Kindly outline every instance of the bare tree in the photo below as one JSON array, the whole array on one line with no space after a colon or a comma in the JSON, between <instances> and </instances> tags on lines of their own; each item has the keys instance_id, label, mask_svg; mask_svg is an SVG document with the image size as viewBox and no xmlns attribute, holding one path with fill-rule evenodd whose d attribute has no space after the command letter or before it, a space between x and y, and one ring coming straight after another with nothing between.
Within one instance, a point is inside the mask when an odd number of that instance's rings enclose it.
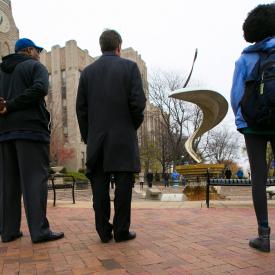
<instances>
[{"instance_id":1,"label":"bare tree","mask_svg":"<svg viewBox=\"0 0 275 275\"><path fill-rule=\"evenodd\" d=\"M154 140L149 139L147 134L144 134L141 139L142 141L141 145L140 146L140 157L142 166L144 169L144 170L146 174L153 165L157 158L157 149L156 144L152 141Z\"/></svg>"},{"instance_id":2,"label":"bare tree","mask_svg":"<svg viewBox=\"0 0 275 275\"><path fill-rule=\"evenodd\" d=\"M50 165L53 166L62 166L66 164L66 160L67 161L71 159L74 158L75 154L75 150L67 145L66 143L66 139L64 135L62 122L63 123L61 109L61 100L57 100L53 101L52 96L49 92L49 94L47 100L47 104L50 112L52 120L51 121L51 128L50 151Z\"/></svg>"},{"instance_id":3,"label":"bare tree","mask_svg":"<svg viewBox=\"0 0 275 275\"><path fill-rule=\"evenodd\" d=\"M155 143L156 149L156 158L159 162L161 165L162 169L162 173L165 173L168 168L169 164L172 163L173 159L173 155L171 149L169 134L166 127L165 126L164 122L161 122L159 127L155 130L154 136L156 137Z\"/></svg>"},{"instance_id":4,"label":"bare tree","mask_svg":"<svg viewBox=\"0 0 275 275\"><path fill-rule=\"evenodd\" d=\"M239 150L240 146L239 145L237 136L226 128L224 127L218 127L220 128L210 131L209 134L207 144L203 153L203 155L205 159L215 163L228 163L236 161L239 155Z\"/></svg>"}]
</instances>

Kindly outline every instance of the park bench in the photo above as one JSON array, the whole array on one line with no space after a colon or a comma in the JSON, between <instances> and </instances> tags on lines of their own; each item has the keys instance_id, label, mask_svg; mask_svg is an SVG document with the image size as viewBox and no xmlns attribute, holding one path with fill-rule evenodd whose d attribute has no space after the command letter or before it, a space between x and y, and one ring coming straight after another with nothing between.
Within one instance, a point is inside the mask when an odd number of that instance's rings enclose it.
<instances>
[{"instance_id":1,"label":"park bench","mask_svg":"<svg viewBox=\"0 0 275 275\"><path fill-rule=\"evenodd\" d=\"M53 191L54 196L53 205L54 207L56 204L56 189L60 189L71 188L72 190L72 196L73 204L75 204L75 189L76 181L74 176L60 173L55 173L57 174L51 174L49 175L49 179L51 182L51 187ZM63 179L61 183L60 182L56 182L57 179ZM70 181L64 181L64 179L70 179Z\"/></svg>"},{"instance_id":2,"label":"park bench","mask_svg":"<svg viewBox=\"0 0 275 275\"><path fill-rule=\"evenodd\" d=\"M207 175L206 194L206 202L207 208L209 208L209 204L210 198L209 194L210 190L210 186L252 186L251 184L251 180L249 179L229 179L215 178L211 178L209 174ZM275 179L268 179L266 185L268 189L271 186L275 186ZM270 189L270 193L272 194L271 197L275 194L275 190L273 188L272 192Z\"/></svg>"}]
</instances>

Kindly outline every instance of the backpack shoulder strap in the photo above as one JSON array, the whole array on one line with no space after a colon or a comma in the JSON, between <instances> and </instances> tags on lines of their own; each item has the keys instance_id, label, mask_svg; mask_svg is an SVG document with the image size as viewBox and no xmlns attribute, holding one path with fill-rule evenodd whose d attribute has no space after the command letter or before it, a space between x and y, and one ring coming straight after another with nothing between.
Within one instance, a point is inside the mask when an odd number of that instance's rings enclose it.
<instances>
[{"instance_id":1,"label":"backpack shoulder strap","mask_svg":"<svg viewBox=\"0 0 275 275\"><path fill-rule=\"evenodd\" d=\"M262 62L266 57L266 53L262 52L263 51L258 51L257 53L259 57L254 66L252 70L248 76L247 75L246 81L251 82L249 81L254 81L259 79L260 72L261 68L261 64Z\"/></svg>"}]
</instances>

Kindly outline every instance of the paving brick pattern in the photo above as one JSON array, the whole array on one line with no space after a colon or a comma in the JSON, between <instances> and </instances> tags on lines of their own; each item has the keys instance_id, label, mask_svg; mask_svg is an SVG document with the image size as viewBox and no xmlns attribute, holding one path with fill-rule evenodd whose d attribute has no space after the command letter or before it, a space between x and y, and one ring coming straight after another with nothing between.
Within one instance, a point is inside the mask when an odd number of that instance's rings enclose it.
<instances>
[{"instance_id":1,"label":"paving brick pattern","mask_svg":"<svg viewBox=\"0 0 275 275\"><path fill-rule=\"evenodd\" d=\"M78 275L83 274L141 274L197 274L201 275L206 274L267 274L275 274L275 233L272 233L272 252L267 254L258 252L248 247L248 238L256 236L256 226L253 208L222 208L160 209L132 209L132 229L138 233L135 240L123 243L114 243L102 244L99 240L94 228L94 215L92 209L82 208L72 208L54 207L48 206L48 217L54 230L64 230L66 238L58 241L42 244L31 244L24 216L22 222L22 228L24 235L20 240L5 244L0 243L0 275L7 274L56 274L65 275L74 274ZM270 208L269 216L271 221L271 225L275 230L275 208Z\"/></svg>"}]
</instances>

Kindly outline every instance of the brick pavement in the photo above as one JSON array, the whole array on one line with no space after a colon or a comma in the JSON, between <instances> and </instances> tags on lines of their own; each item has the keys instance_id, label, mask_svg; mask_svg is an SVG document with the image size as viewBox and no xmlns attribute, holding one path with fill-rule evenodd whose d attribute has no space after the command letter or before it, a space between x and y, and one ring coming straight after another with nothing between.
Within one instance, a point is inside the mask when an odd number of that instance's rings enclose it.
<instances>
[{"instance_id":1,"label":"brick pavement","mask_svg":"<svg viewBox=\"0 0 275 275\"><path fill-rule=\"evenodd\" d=\"M248 247L248 239L256 235L256 226L254 212L251 207L215 208L149 208L135 208L132 212L132 230L137 231L137 238L131 242L102 244L99 240L94 227L94 215L91 209L78 207L72 208L59 206L54 209L49 203L48 216L53 229L65 231L65 238L55 242L34 245L30 241L25 219L21 220L24 237L14 242L6 244L0 244L0 274L58 274L62 275L77 274L159 274L267 274L275 274L275 233L272 233L272 251L268 254L258 252ZM271 222L271 227L275 229L275 208L270 208L269 214Z\"/></svg>"}]
</instances>

